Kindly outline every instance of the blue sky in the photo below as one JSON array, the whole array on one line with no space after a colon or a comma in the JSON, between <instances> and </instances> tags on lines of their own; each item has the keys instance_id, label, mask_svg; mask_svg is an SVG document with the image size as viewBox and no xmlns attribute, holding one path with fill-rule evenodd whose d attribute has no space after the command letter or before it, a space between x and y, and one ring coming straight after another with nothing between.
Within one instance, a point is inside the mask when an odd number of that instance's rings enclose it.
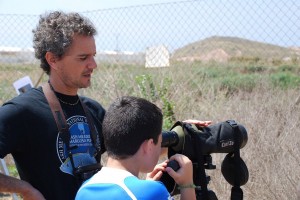
<instances>
[{"instance_id":1,"label":"blue sky","mask_svg":"<svg viewBox=\"0 0 300 200\"><path fill-rule=\"evenodd\" d=\"M32 46L32 30L37 23L39 15L49 11L57 10L82 12L90 18L94 22L99 33L96 39L99 50L113 50L117 49L123 51L144 51L147 47L162 44L166 45L168 49L172 51L190 43L204 39L213 36L224 36L237 37L286 47L295 46L300 46L300 26L299 22L300 14L299 10L300 4L300 0L183 0L28 0L24 1L20 0L0 0L0 46L9 46L27 48ZM16 18L11 16L5 17L6 13L7 15L21 14L25 16ZM152 6L139 6L150 4ZM85 12L87 11L98 11L96 12Z\"/></svg>"},{"instance_id":2,"label":"blue sky","mask_svg":"<svg viewBox=\"0 0 300 200\"><path fill-rule=\"evenodd\" d=\"M122 7L127 7L137 5L143 5L159 3L173 2L177 0L24 0L26 1L20 0L0 0L0 14L29 14L38 15L50 10L57 10L57 9L65 11L74 11L79 12L95 10Z\"/></svg>"}]
</instances>

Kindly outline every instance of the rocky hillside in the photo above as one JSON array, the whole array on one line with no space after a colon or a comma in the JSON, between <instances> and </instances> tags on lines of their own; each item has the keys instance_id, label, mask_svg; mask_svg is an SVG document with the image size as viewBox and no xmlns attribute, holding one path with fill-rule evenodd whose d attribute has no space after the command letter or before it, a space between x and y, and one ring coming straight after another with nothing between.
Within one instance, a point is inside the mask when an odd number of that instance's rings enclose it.
<instances>
[{"instance_id":1,"label":"rocky hillside","mask_svg":"<svg viewBox=\"0 0 300 200\"><path fill-rule=\"evenodd\" d=\"M286 61L294 59L300 60L300 48L298 47L289 48L268 44L249 40L235 37L219 37L215 36L206 39L189 44L183 47L176 50L172 55L172 59L178 61L207 61L214 60L220 62L226 62L231 59L242 58L250 59L271 60L286 60Z\"/></svg>"}]
</instances>

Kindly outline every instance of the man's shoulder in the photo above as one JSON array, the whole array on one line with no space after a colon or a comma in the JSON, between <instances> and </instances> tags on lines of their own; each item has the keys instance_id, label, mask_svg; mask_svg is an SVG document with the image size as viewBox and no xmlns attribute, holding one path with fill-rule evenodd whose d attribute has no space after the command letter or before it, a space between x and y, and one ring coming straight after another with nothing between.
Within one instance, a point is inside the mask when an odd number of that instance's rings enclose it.
<instances>
[{"instance_id":1,"label":"man's shoulder","mask_svg":"<svg viewBox=\"0 0 300 200\"><path fill-rule=\"evenodd\" d=\"M26 92L19 95L4 103L3 106L8 105L30 106L37 106L37 104L45 102L46 100L42 91L41 88L32 88Z\"/></svg>"},{"instance_id":2,"label":"man's shoulder","mask_svg":"<svg viewBox=\"0 0 300 200\"><path fill-rule=\"evenodd\" d=\"M97 101L85 96L80 96L81 101L86 105L91 112L92 114L97 116L101 115L101 117L104 117L105 111L105 110L101 104Z\"/></svg>"},{"instance_id":3,"label":"man's shoulder","mask_svg":"<svg viewBox=\"0 0 300 200\"><path fill-rule=\"evenodd\" d=\"M102 107L102 105L97 101L91 98L84 96L79 96L82 102L88 105L94 105L92 106Z\"/></svg>"}]
</instances>

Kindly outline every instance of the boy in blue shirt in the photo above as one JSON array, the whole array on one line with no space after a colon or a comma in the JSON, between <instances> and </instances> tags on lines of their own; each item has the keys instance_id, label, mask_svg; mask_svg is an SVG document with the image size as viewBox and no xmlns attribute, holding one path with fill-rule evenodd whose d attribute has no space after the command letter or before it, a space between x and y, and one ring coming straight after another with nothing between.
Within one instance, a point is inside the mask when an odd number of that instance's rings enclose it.
<instances>
[{"instance_id":1,"label":"boy in blue shirt","mask_svg":"<svg viewBox=\"0 0 300 200\"><path fill-rule=\"evenodd\" d=\"M177 184L182 186L193 185L193 170L192 163L186 156L178 154L171 157L170 160L175 160L180 164L180 169L176 172L171 168L167 166L168 160L156 166L161 153L162 131L162 124L163 118L161 110L154 104L144 99L136 97L126 96L118 99L110 106L105 115L103 123L103 135L108 157L107 164L96 174L90 179L83 184L77 193L76 200L95 199L104 199L109 200L116 199L120 199L124 200L131 199L137 200L141 199L146 200L166 200L173 199L162 182L158 181L165 170L174 180ZM182 200L196 200L195 189L191 187L182 187L180 191ZM145 180L138 179L140 173L148 173Z\"/></svg>"}]
</instances>

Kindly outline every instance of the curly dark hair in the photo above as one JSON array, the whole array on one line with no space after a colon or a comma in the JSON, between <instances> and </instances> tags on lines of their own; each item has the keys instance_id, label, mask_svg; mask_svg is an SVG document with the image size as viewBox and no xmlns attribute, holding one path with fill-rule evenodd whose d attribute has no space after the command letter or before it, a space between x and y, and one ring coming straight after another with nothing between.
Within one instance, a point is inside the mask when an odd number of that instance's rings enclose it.
<instances>
[{"instance_id":1,"label":"curly dark hair","mask_svg":"<svg viewBox=\"0 0 300 200\"><path fill-rule=\"evenodd\" d=\"M35 51L35 57L41 61L40 67L49 75L50 73L50 67L48 63L45 58L46 52L51 52L60 59L72 43L74 34L84 35L85 36L92 36L96 35L97 31L92 23L89 19L85 18L77 13L66 13L58 11L55 11L40 17L39 22L35 30L31 31L34 33L33 40L33 47Z\"/></svg>"}]
</instances>

